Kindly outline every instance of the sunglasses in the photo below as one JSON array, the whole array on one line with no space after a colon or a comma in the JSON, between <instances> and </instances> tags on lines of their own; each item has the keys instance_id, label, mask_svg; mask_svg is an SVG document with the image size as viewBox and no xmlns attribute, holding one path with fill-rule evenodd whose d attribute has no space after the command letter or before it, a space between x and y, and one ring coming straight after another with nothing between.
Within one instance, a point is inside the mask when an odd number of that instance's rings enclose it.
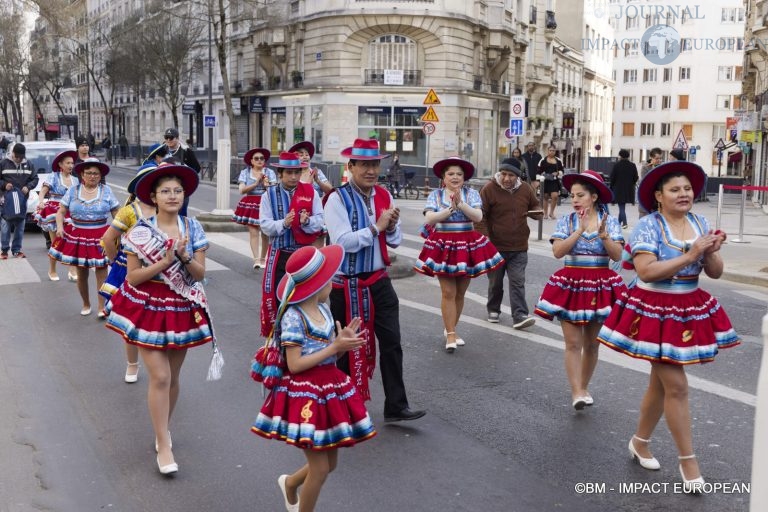
<instances>
[{"instance_id":1,"label":"sunglasses","mask_svg":"<svg viewBox=\"0 0 768 512\"><path fill-rule=\"evenodd\" d=\"M251 159L256 160L262 161L265 160L265 157L261 156L255 156Z\"/></svg>"}]
</instances>

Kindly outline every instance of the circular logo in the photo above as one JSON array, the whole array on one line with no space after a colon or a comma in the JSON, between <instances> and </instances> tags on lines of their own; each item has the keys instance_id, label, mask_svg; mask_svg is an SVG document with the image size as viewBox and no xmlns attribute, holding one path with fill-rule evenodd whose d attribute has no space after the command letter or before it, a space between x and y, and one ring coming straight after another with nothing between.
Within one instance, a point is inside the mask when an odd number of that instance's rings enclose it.
<instances>
[{"instance_id":1,"label":"circular logo","mask_svg":"<svg viewBox=\"0 0 768 512\"><path fill-rule=\"evenodd\" d=\"M517 115L519 115L522 111L522 105L521 105L518 103L517 103L513 105L513 112Z\"/></svg>"},{"instance_id":2,"label":"circular logo","mask_svg":"<svg viewBox=\"0 0 768 512\"><path fill-rule=\"evenodd\" d=\"M430 135L434 133L436 128L434 124L429 122L423 124L423 131L426 135Z\"/></svg>"},{"instance_id":3,"label":"circular logo","mask_svg":"<svg viewBox=\"0 0 768 512\"><path fill-rule=\"evenodd\" d=\"M669 64L677 58L681 51L681 37L676 29L667 25L658 24L651 27L646 30L641 38L641 50L646 59L654 64L661 65Z\"/></svg>"},{"instance_id":4,"label":"circular logo","mask_svg":"<svg viewBox=\"0 0 768 512\"><path fill-rule=\"evenodd\" d=\"M134 243L138 245L144 245L151 239L152 235L150 229L146 227L142 226L137 226L129 232L128 236L130 240Z\"/></svg>"}]
</instances>

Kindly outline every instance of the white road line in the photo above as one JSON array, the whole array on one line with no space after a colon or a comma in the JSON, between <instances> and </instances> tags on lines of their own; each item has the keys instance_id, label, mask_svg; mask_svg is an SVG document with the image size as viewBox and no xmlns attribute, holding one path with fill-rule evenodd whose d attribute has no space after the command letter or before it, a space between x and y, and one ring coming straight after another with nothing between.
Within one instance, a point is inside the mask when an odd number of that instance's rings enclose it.
<instances>
[{"instance_id":1,"label":"white road line","mask_svg":"<svg viewBox=\"0 0 768 512\"><path fill-rule=\"evenodd\" d=\"M206 272L210 271L214 271L229 270L229 268L215 261L210 258L206 257L205 264Z\"/></svg>"},{"instance_id":2,"label":"white road line","mask_svg":"<svg viewBox=\"0 0 768 512\"><path fill-rule=\"evenodd\" d=\"M525 342L534 342L552 348L563 350L564 346L561 331L558 339L553 339L525 330L518 330L499 324L492 324L483 319L462 315L460 322L502 333ZM752 407L756 406L756 396L730 387L688 374L687 377L690 387L745 404ZM650 364L621 354L613 350L604 347L599 353L600 360L613 365L646 374L650 374ZM441 309L401 298L398 303L422 313L430 313L441 318ZM536 325L541 327L546 324L537 321ZM484 298L482 303L486 304Z\"/></svg>"},{"instance_id":3,"label":"white road line","mask_svg":"<svg viewBox=\"0 0 768 512\"><path fill-rule=\"evenodd\" d=\"M9 260L0 261L0 286L7 285L27 283L41 283L40 278L27 259L23 258L16 259L9 255Z\"/></svg>"},{"instance_id":4,"label":"white road line","mask_svg":"<svg viewBox=\"0 0 768 512\"><path fill-rule=\"evenodd\" d=\"M754 299L768 303L768 294L756 291L748 290L737 290L733 289L734 292Z\"/></svg>"}]
</instances>

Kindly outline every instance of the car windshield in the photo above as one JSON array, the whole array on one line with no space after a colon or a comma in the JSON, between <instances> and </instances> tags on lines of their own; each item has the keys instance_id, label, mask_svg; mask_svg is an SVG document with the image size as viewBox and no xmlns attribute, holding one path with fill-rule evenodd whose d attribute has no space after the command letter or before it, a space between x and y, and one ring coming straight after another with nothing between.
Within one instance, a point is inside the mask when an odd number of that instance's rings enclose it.
<instances>
[{"instance_id":1,"label":"car windshield","mask_svg":"<svg viewBox=\"0 0 768 512\"><path fill-rule=\"evenodd\" d=\"M63 150L62 148L29 148L26 153L26 160L39 172L50 172L52 163L55 156Z\"/></svg>"}]
</instances>

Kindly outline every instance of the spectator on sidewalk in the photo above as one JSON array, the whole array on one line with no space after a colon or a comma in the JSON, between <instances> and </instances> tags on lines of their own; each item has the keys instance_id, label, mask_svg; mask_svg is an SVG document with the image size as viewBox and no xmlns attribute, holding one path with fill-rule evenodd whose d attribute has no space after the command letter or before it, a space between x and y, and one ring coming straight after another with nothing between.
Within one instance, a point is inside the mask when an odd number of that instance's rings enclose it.
<instances>
[{"instance_id":1,"label":"spectator on sidewalk","mask_svg":"<svg viewBox=\"0 0 768 512\"><path fill-rule=\"evenodd\" d=\"M178 129L172 127L165 130L164 137L165 144L168 148L168 156L172 157L178 162L191 168L200 174L201 166L194 153L190 147L182 145L179 138L179 133ZM179 213L182 216L187 216L187 210L189 202L189 197L185 195L183 205Z\"/></svg>"},{"instance_id":2,"label":"spectator on sidewalk","mask_svg":"<svg viewBox=\"0 0 768 512\"><path fill-rule=\"evenodd\" d=\"M623 229L628 229L628 224L625 207L628 202L634 205L635 199L635 187L639 177L636 165L629 160L630 152L622 148L619 152L619 160L614 165L610 175L610 183L614 196L614 202L618 204L619 210L619 214L618 219Z\"/></svg>"},{"instance_id":3,"label":"spectator on sidewalk","mask_svg":"<svg viewBox=\"0 0 768 512\"><path fill-rule=\"evenodd\" d=\"M509 284L510 306L514 328L522 329L535 324L535 319L530 316L525 296L525 275L528 258L528 242L530 231L527 221L528 217L538 220L543 217L543 211L532 187L523 181L521 169L516 165L514 159L505 159L498 168L493 180L489 181L480 191L483 207L483 221L475 225L478 231L487 235L490 240L504 258L503 265L489 273L487 308L489 323L499 323L504 291L504 281L505 273Z\"/></svg>"},{"instance_id":4,"label":"spectator on sidewalk","mask_svg":"<svg viewBox=\"0 0 768 512\"><path fill-rule=\"evenodd\" d=\"M121 134L118 139L118 146L119 144L121 158L123 159L127 158L128 145L128 141L125 135L126 134Z\"/></svg>"},{"instance_id":5,"label":"spectator on sidewalk","mask_svg":"<svg viewBox=\"0 0 768 512\"><path fill-rule=\"evenodd\" d=\"M1 248L0 259L7 259L9 250L14 258L25 258L22 248L26 214L26 203L30 190L34 189L38 182L37 172L31 164L25 159L26 151L25 145L16 142L11 150L11 154L0 162L0 189L4 197L4 203L0 224Z\"/></svg>"}]
</instances>

